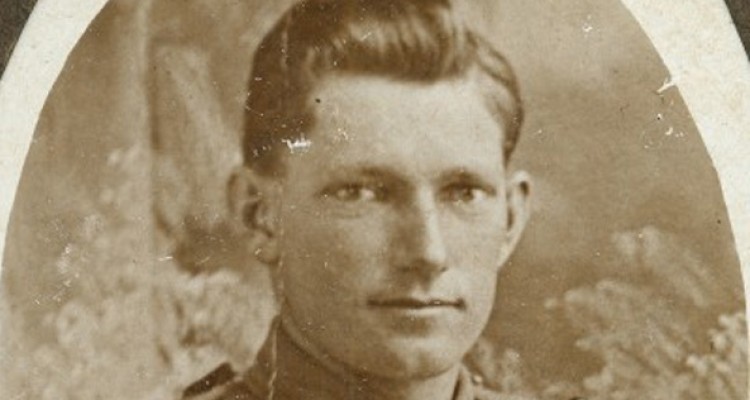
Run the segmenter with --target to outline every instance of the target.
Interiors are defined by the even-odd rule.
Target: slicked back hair
[[[377,76],[397,81],[430,83],[445,80],[467,78],[476,79],[489,110],[504,129],[503,150],[506,162],[517,141],[523,117],[523,110],[514,73],[505,58],[482,37],[468,27],[452,0],[303,0],[286,12],[259,45],[254,56],[245,109],[245,134],[243,142],[243,153],[246,166],[263,176],[274,176],[285,173],[281,153],[288,143],[303,139],[315,123],[310,94],[317,82],[334,74]]]

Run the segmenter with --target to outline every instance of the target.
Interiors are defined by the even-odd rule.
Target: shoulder
[[[473,400],[537,400],[536,398],[525,394],[511,394],[498,392],[485,386],[482,378],[478,375],[473,375],[471,379]]]
[[[537,400],[537,397],[531,397],[527,395],[511,394],[502,394],[482,387],[475,389],[474,398],[476,400]]]
[[[256,400],[256,398],[238,376],[229,363],[223,363],[206,375],[188,386],[182,393],[182,400]]]
[[[506,394],[502,394],[498,392],[493,391],[483,387],[479,387],[474,389],[474,400],[538,400],[534,397],[529,397],[525,395]]]

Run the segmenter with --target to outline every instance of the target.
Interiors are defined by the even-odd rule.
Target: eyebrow
[[[354,175],[371,179],[384,179],[390,181],[404,182],[406,179],[394,169],[388,166],[366,165],[355,165],[351,166],[343,165],[332,170],[329,175],[334,178],[345,178]]]
[[[438,179],[442,182],[470,182],[485,186],[493,186],[500,184],[487,173],[477,172],[470,168],[466,167],[457,167],[459,168],[454,168],[442,173]]]
[[[333,170],[330,175],[335,178],[344,178],[348,176],[357,176],[377,180],[385,180],[391,182],[399,182],[403,183],[408,182],[408,178],[404,177],[398,170],[389,166],[367,165],[355,165],[353,166],[341,166]],[[477,171],[473,168],[467,166],[463,167],[455,167],[440,173],[432,182],[443,184],[449,182],[465,182],[474,183],[483,186],[489,186],[493,187],[499,184],[496,179],[492,178],[490,173],[484,173]],[[342,173],[342,169],[347,170]]]

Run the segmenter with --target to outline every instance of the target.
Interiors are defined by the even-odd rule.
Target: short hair
[[[397,81],[430,83],[469,76],[479,80],[478,84],[489,110],[504,129],[503,150],[506,163],[517,141],[524,116],[516,78],[510,64],[485,38],[469,28],[451,0],[303,0],[287,11],[259,44],[254,57],[245,107],[243,151],[245,165],[259,174],[267,176],[284,172],[280,154],[285,144],[303,139],[314,125],[314,111],[309,96],[315,84],[325,77],[336,74],[383,76]]]

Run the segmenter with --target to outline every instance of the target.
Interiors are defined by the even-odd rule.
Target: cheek
[[[487,274],[495,274],[500,267],[500,263],[503,258],[506,237],[505,220],[499,216],[495,215],[479,220],[462,220],[454,219],[446,231],[446,240],[451,257],[450,264],[461,268],[474,275],[487,276]]]
[[[284,233],[281,238],[281,255],[284,265],[285,281],[299,288],[304,288],[316,295],[328,297],[336,296],[340,301],[349,298],[353,300],[362,295],[367,288],[380,280],[385,253],[384,246],[383,228],[372,222],[343,220],[332,218],[307,218],[291,215],[285,219]]]
[[[500,269],[504,250],[505,227],[502,219],[496,217],[473,223],[463,221],[451,229],[446,241],[450,244],[451,264],[454,268],[458,280],[464,282],[465,286],[463,292],[467,298],[473,317],[477,322],[485,321],[494,306],[494,302],[498,273]]]
[[[468,281],[470,282],[470,290],[468,293],[471,297],[470,304],[473,304],[476,311],[476,313],[482,314],[490,309],[494,306],[494,301],[497,284],[497,272],[484,269],[482,273],[476,273],[472,274]]]
[[[469,325],[472,327],[466,329],[478,334],[485,328],[495,306],[495,297],[497,284],[496,279],[496,274],[482,277],[478,276],[471,280],[471,285],[467,300],[468,307],[467,309],[470,320]]]

